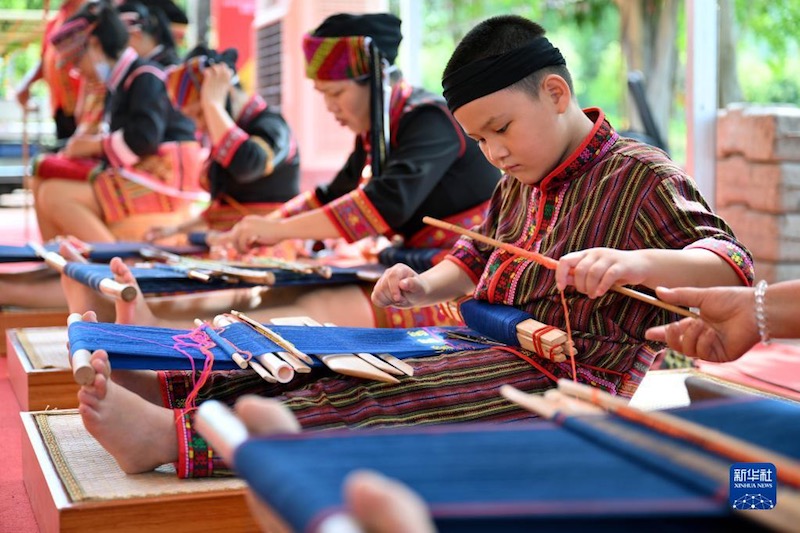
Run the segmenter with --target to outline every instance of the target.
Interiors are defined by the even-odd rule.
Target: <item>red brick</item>
[[[729,224],[737,237],[744,245],[748,247],[754,257],[759,259],[776,262],[789,262],[800,261],[800,213],[784,214],[774,214],[750,210],[746,206],[736,205],[737,206],[720,207],[716,210]]]
[[[747,161],[741,154],[718,160],[717,165],[716,207],[723,207],[742,204],[755,210],[776,214],[800,212],[800,163],[764,163]]]
[[[723,157],[734,154],[741,154],[752,161],[800,161],[800,108],[793,106],[764,106],[740,104],[734,104],[718,113],[717,128],[717,157]]]

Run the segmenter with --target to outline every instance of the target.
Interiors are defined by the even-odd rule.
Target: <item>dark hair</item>
[[[523,17],[512,15],[503,15],[490,18],[480,23],[467,33],[457,46],[446,66],[443,74],[444,78],[463,67],[484,58],[500,55],[520,47],[534,39],[545,35],[546,31],[542,26]],[[574,94],[572,78],[565,64],[546,67],[536,71],[510,86],[509,89],[522,90],[537,98],[541,81],[549,74],[557,74],[566,81],[572,93]]]
[[[121,20],[115,7],[107,0],[91,0],[82,6],[69,20],[84,18],[91,24],[95,22],[95,26],[91,34],[97,37],[104,53],[108,58],[118,59],[127,46],[129,37],[126,26]]]
[[[158,8],[152,9],[140,1],[134,0],[128,0],[119,6],[120,13],[130,12],[135,13],[138,17],[141,30],[154,38],[158,44],[162,45],[167,49],[175,49],[175,42],[171,31],[169,19],[163,10]]]

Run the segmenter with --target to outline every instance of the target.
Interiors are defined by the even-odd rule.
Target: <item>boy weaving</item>
[[[721,218],[712,213],[691,179],[661,151],[618,135],[598,109],[581,110],[573,96],[572,84],[562,56],[548,41],[541,26],[514,15],[488,19],[470,32],[458,46],[446,68],[443,84],[448,105],[468,135],[477,141],[487,159],[506,173],[495,192],[481,233],[559,259],[555,273],[525,259],[461,238],[447,259],[420,275],[401,264],[390,269],[376,285],[372,298],[377,305],[405,307],[433,303],[472,293],[475,298],[522,308],[542,322],[560,327],[566,322],[558,288],[564,289],[577,355],[577,379],[629,398],[656,355],[659,345],[644,340],[646,328],[674,320],[673,314],[607,290],[614,284],[635,285],[642,289],[667,286],[749,285],[753,279],[752,259]],[[283,401],[304,428],[360,427],[477,421],[519,421],[532,416],[498,397],[498,387],[508,383],[527,392],[540,392],[555,386],[552,377],[572,377],[570,364],[541,361],[536,369],[506,351],[491,349],[468,355],[439,355],[415,361],[415,376],[395,385],[372,384],[339,377],[262,391]],[[178,461],[181,475],[210,474],[219,466],[194,432],[191,413],[183,413],[177,425],[172,409],[181,408],[175,380],[154,394],[142,392],[151,404],[107,379],[109,366],[102,350],[93,356],[99,378],[80,392],[81,410],[87,428],[129,472],[148,470],[165,461]],[[240,393],[225,391],[223,375],[201,391],[201,399],[214,398],[232,403]],[[127,434],[119,418],[135,416],[143,425],[138,446]]]

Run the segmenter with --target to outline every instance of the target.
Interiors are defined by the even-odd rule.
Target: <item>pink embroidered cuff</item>
[[[108,135],[103,136],[102,141],[103,150],[106,157],[113,167],[130,167],[140,160],[139,156],[130,149],[124,139],[124,129],[119,129]]]
[[[754,279],[754,265],[749,255],[739,246],[732,242],[712,237],[708,237],[700,240],[687,246],[686,249],[698,248],[705,249],[715,253],[728,262],[746,286],[752,286]]]
[[[248,140],[249,135],[236,126],[232,126],[226,133],[213,149],[211,156],[216,162],[226,168],[229,166],[232,159],[241,144]]]
[[[311,191],[307,191],[298,195],[290,200],[284,203],[280,210],[281,218],[288,218],[295,215],[316,209],[322,206],[322,204],[317,198],[315,192]]]
[[[193,424],[193,414],[183,410],[174,410],[178,444],[178,460],[176,466],[177,474],[180,479],[210,477],[221,470],[227,470],[226,464],[216,455],[205,440],[196,431]]]
[[[341,236],[349,242],[353,242],[369,236],[383,235],[391,229],[378,211],[366,195],[362,189],[357,189],[325,205],[322,209],[336,227]]]

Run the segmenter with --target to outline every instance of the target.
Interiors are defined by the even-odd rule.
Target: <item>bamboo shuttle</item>
[[[299,350],[290,342],[279,335],[264,325],[254,320],[243,313],[235,310],[231,310],[231,314],[251,326],[277,345],[296,358],[308,364],[312,364],[313,360],[311,357]]]

